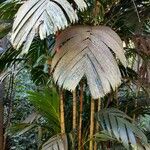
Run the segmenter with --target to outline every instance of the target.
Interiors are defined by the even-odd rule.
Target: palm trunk
[[[90,137],[89,150],[93,150],[93,141],[94,127],[94,117],[95,107],[95,103],[93,98],[91,98],[91,111],[90,124]]]
[[[60,119],[61,133],[64,134],[65,132],[65,124],[64,111],[64,100],[63,91],[60,91]]]
[[[40,125],[38,128],[38,150],[40,150],[40,148],[42,144],[42,127]]]
[[[97,112],[99,112],[101,108],[101,99],[99,97],[97,107]],[[95,133],[99,132],[99,124],[97,123],[96,122]],[[95,141],[94,146],[94,150],[97,150],[97,143]]]
[[[77,125],[77,103],[76,94],[76,90],[74,90],[73,93],[73,130],[75,130]]]
[[[4,86],[3,88],[3,83],[0,83],[0,150],[3,150],[3,144],[4,138],[4,134],[3,129],[4,131],[3,120],[3,109],[4,111],[3,102],[3,92]]]
[[[82,149],[83,150],[82,143],[82,121],[83,107],[83,84],[81,81],[80,88],[80,112],[79,121],[79,125],[78,138],[78,148],[79,150]]]

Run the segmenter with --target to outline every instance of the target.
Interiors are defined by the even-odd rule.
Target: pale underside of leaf
[[[30,123],[30,124],[34,122],[34,121],[40,117],[41,116],[34,112],[28,116],[22,123]]]
[[[16,49],[18,49],[23,45],[24,45],[23,49],[23,53],[27,52],[31,44],[34,37],[38,35],[39,35],[41,39],[43,39],[59,30],[64,29],[68,26],[68,22],[67,17],[71,23],[75,23],[78,19],[76,12],[71,5],[67,0],[53,0],[55,1],[47,0],[28,0],[21,6],[16,15],[13,26],[11,41],[13,45]],[[86,8],[86,3],[82,0],[77,0],[77,4],[80,10],[82,10]],[[81,2],[81,5],[79,5],[79,2]]]
[[[60,136],[62,135],[57,135],[51,138],[45,143],[43,144],[42,149],[43,150],[68,150],[68,147],[67,136],[65,135]]]
[[[126,114],[120,111],[114,110],[116,109],[112,109],[108,108],[110,109],[104,109],[99,112],[97,117],[100,124],[101,124],[102,128],[108,132],[110,136],[114,137],[120,142],[124,145],[125,148],[129,150],[130,148],[130,146],[135,147],[138,143],[136,139],[136,137],[139,137],[141,139],[141,143],[146,145],[147,143],[147,142],[146,138],[144,134],[138,127],[133,124],[129,122],[129,120],[131,121],[127,115],[126,117]]]
[[[16,134],[19,136],[20,136],[27,132],[36,126],[33,124],[32,124],[28,126],[23,129]]]
[[[96,99],[105,95],[113,89],[114,90],[121,82],[121,75],[118,66],[110,49],[111,49],[126,67],[126,61],[123,50],[122,43],[118,35],[108,27],[94,27],[79,26],[73,27],[65,31],[60,35],[56,41],[55,49],[60,49],[55,55],[52,61],[52,71],[54,71],[53,76],[55,81],[59,86],[69,90],[74,90],[84,75],[86,77],[92,97]]]
[[[85,1],[81,0],[74,0],[78,7],[78,9],[82,11],[83,10],[87,7],[87,3],[86,5]]]

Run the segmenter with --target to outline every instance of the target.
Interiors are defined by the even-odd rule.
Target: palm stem
[[[90,124],[90,139],[92,139],[94,134],[94,115],[95,107],[95,103],[93,98],[91,98],[91,111]],[[90,140],[89,146],[89,150],[93,150],[93,140]]]
[[[61,132],[62,134],[65,133],[65,124],[64,111],[64,102],[63,91],[60,91],[60,120]]]
[[[78,149],[81,149],[79,148],[83,149],[83,147],[81,147],[82,143],[82,120],[83,106],[83,84],[81,81],[80,88],[80,109],[79,122],[79,126],[78,139]]]
[[[38,150],[40,150],[40,149],[42,142],[42,127],[40,125],[38,128]]]
[[[73,93],[73,130],[77,129],[76,128],[76,127],[77,119],[76,121],[77,115],[77,103],[76,94],[76,90],[74,90]]]
[[[97,107],[97,112],[99,112],[101,108],[101,99],[99,97]],[[95,133],[99,132],[99,124],[97,123],[96,122]],[[94,146],[94,150],[97,150],[97,143],[95,141]]]

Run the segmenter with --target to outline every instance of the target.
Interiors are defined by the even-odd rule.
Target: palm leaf
[[[85,26],[76,26],[63,31],[60,35],[56,40],[55,50],[59,50],[54,57],[52,61],[52,66],[53,76],[55,81],[59,86],[69,90],[74,90],[83,76],[86,76],[87,80],[91,93],[92,97],[96,99],[97,98],[102,97],[109,92],[110,92],[111,88],[115,89],[121,82],[121,75],[117,64],[110,50],[111,49],[116,55],[120,60],[125,67],[126,65],[126,59],[124,55],[123,49],[122,42],[118,35],[112,30],[108,27],[102,26],[93,27]]]
[[[32,91],[27,92],[29,93],[29,101],[32,103],[39,113],[40,114],[45,118],[47,119],[50,126],[50,127],[54,128],[57,134],[60,130],[60,126],[59,113],[59,97],[57,93],[55,88],[54,87],[52,88],[47,88],[40,92]]]
[[[111,136],[110,135],[107,131],[103,130],[105,131],[101,131],[100,133],[96,133],[94,136],[95,140],[99,142],[100,141],[105,141],[103,142],[108,141],[116,141],[116,138],[115,138]]]
[[[34,127],[35,129],[38,125],[37,126],[37,121],[41,116],[35,112],[34,112],[30,114],[25,119],[25,120],[20,123],[12,125],[13,126],[10,126],[9,130],[11,134],[15,135],[16,134],[19,136],[33,129]]]
[[[13,135],[21,136],[22,135],[32,130],[32,129],[37,127],[37,125],[35,124],[22,123],[13,125],[9,128],[9,132]]]
[[[6,0],[1,0],[0,3],[0,4],[4,2]]]
[[[67,137],[64,133],[64,135],[57,135],[51,138],[45,143],[43,144],[42,149],[43,150],[55,150],[53,149],[58,150],[68,150],[68,146]]]
[[[34,121],[40,118],[40,115],[35,112],[34,112],[30,114],[22,123],[32,124]]]
[[[16,13],[19,8],[23,3],[23,1],[19,0],[6,0],[0,4],[0,19],[6,20],[10,20],[9,21],[13,19]],[[11,9],[11,13],[10,11]]]
[[[28,0],[21,6],[16,15],[16,17],[14,21],[12,34],[11,41],[14,47],[17,49],[24,43],[23,51],[25,54],[28,50],[30,46],[35,35],[39,34],[40,38],[43,39],[61,29],[63,29],[68,26],[68,22],[67,18],[68,17],[71,23],[77,22],[78,18],[76,12],[71,5],[67,0],[53,0],[55,1],[47,0]],[[78,7],[81,10],[85,8],[86,7],[86,3],[82,0],[76,0]],[[67,14],[67,17],[64,15]],[[80,1],[81,5],[79,3]]]
[[[118,142],[122,143],[126,149],[130,149],[130,143],[132,147],[133,147],[137,146],[139,143],[137,139],[137,138],[140,139],[141,144],[147,145],[147,139],[145,135],[135,124],[131,123],[131,120],[133,120],[124,113],[118,110],[113,108],[108,108],[110,109],[104,109],[99,112],[98,111],[97,118],[99,123],[103,129],[103,130],[107,131],[107,132],[112,138],[114,137],[116,138]]]
[[[0,39],[7,35],[10,31],[12,28],[12,21],[19,7],[22,3],[20,0],[6,0],[5,2],[5,0],[1,2],[0,5]],[[10,12],[11,9],[11,14]]]
[[[8,31],[9,32],[11,28],[11,23],[4,20],[0,20],[0,39],[7,35]]]

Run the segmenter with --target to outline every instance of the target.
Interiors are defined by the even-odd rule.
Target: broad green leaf
[[[36,92],[34,90],[34,92],[32,91],[28,92],[30,101],[34,106],[39,114],[40,114],[47,119],[51,127],[55,128],[58,132],[60,130],[60,126],[59,111],[59,97],[55,88],[53,87],[51,88],[47,88],[40,92]]]

